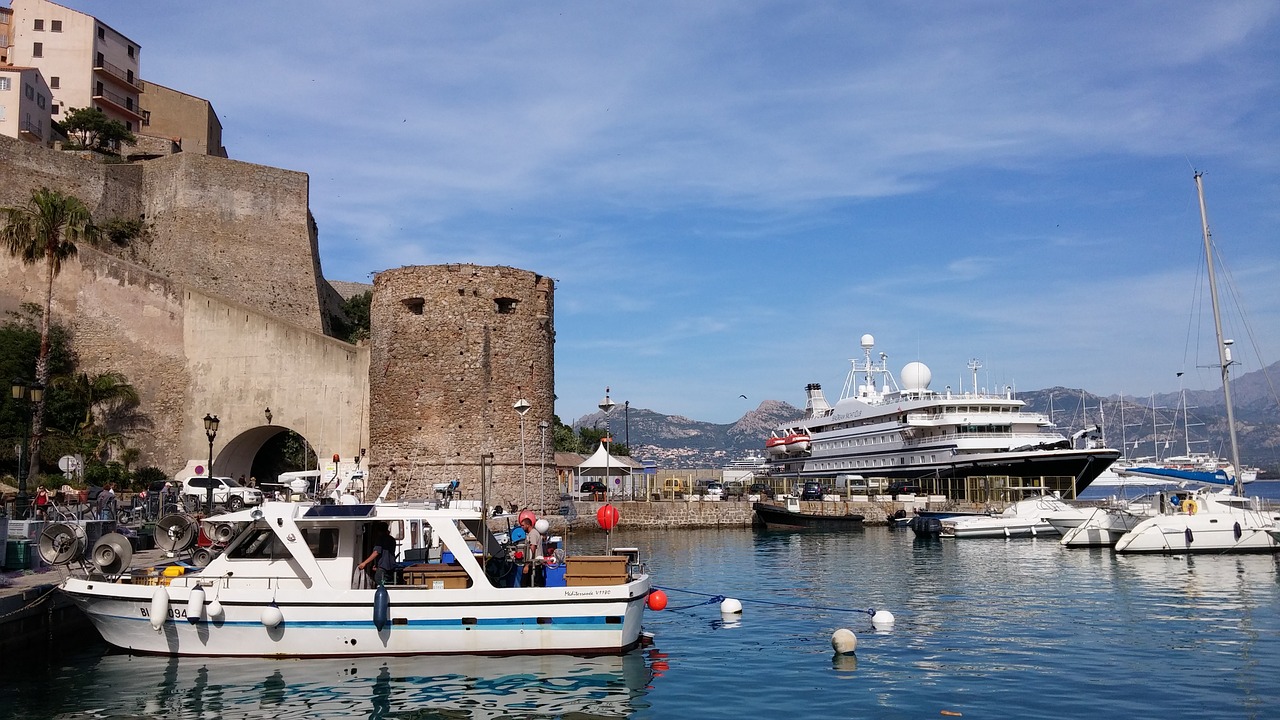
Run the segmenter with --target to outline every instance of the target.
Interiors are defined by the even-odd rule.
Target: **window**
[[[50,79],[50,85],[51,89],[60,89],[60,76],[52,76]]]
[[[43,56],[43,43],[37,42],[33,43],[33,47],[32,56],[38,58]]]
[[[41,93],[37,93],[37,105],[40,109],[44,109],[46,106],[46,97]]]
[[[128,57],[133,58],[135,57],[135,48],[130,44],[127,48]]]
[[[34,99],[34,88],[29,84],[24,84],[24,94],[27,99]]]
[[[105,57],[103,53],[97,53],[95,60],[95,67],[105,67]]]
[[[5,105],[0,105],[0,121],[5,121],[6,117]]]
[[[56,115],[60,114],[60,105],[54,103],[51,107],[51,114]]]
[[[33,22],[33,30],[38,31],[44,31],[44,19],[34,19]]]
[[[6,91],[10,90],[11,83],[10,78],[6,77],[0,77],[0,91]]]
[[[511,298],[496,298],[495,300],[496,312],[500,314],[510,314],[514,313],[518,300]]]
[[[418,315],[422,315],[424,311],[425,302],[424,298],[418,297],[412,297],[401,300],[402,304],[413,314]]]
[[[103,27],[99,26],[97,29],[97,36],[99,40],[105,39],[105,31]]]
[[[62,32],[62,20],[51,20],[51,32]]]

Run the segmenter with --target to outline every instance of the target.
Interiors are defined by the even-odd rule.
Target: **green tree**
[[[99,108],[71,108],[66,113],[60,124],[69,137],[74,139],[81,148],[105,151],[118,152],[121,142],[136,143],[137,139],[122,122],[110,118]]]
[[[54,378],[53,386],[64,391],[77,407],[83,407],[83,415],[71,428],[55,432],[69,440],[73,447],[92,461],[103,462],[114,459],[127,466],[132,460],[128,451],[126,430],[138,425],[141,419],[137,412],[140,401],[137,391],[121,373],[109,372],[92,375],[80,373]]]
[[[330,313],[330,331],[333,336],[353,344],[369,338],[371,329],[370,310],[372,291],[368,291],[344,300],[340,308],[340,313]]]
[[[19,258],[25,264],[45,263],[45,294],[43,306],[40,347],[35,370],[36,382],[47,387],[49,383],[49,350],[53,281],[60,272],[64,261],[76,256],[78,241],[96,242],[97,234],[89,209],[77,198],[43,187],[35,191],[25,207],[8,207],[1,209],[6,224],[0,230],[0,238],[12,256]],[[45,402],[36,405],[32,427],[31,454],[34,470],[38,469],[40,442],[44,427]]]

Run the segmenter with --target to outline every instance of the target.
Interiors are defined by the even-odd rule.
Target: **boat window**
[[[280,546],[273,532],[269,529],[262,529],[253,532],[240,543],[229,549],[228,554],[229,559],[268,559],[281,556],[286,556],[290,553]]]
[[[304,538],[313,555],[318,559],[336,558],[338,545],[338,530],[333,528],[307,529],[303,528],[302,533]]]

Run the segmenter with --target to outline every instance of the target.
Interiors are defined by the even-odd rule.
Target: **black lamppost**
[[[630,449],[629,432],[629,400],[624,401],[624,441],[628,449]]]
[[[207,471],[207,483],[206,514],[211,516],[213,512],[213,447],[220,421],[217,416],[206,414],[203,420],[209,445],[209,457]]]
[[[18,458],[18,491],[15,504],[15,515],[21,519],[26,519],[29,503],[27,480],[31,468],[30,447],[30,428],[34,419],[34,407],[43,401],[44,387],[36,383],[29,385],[22,380],[14,379],[11,389],[13,398],[15,402],[25,400],[27,408],[27,421],[23,427],[22,445],[19,449]],[[25,469],[22,462],[25,454],[27,461]]]

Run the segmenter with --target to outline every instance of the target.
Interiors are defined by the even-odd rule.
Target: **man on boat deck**
[[[527,545],[524,555],[523,562],[524,566],[523,570],[524,582],[526,586],[533,586],[537,585],[534,577],[535,559],[542,559],[542,535],[536,527],[534,518],[531,513],[521,518],[520,525],[525,531]]]
[[[374,584],[386,584],[393,576],[396,561],[395,556],[395,548],[396,542],[389,532],[389,528],[386,522],[376,522],[373,526],[374,548],[370,555],[362,562],[358,566],[361,571],[365,570],[372,564],[376,562],[374,577]]]

